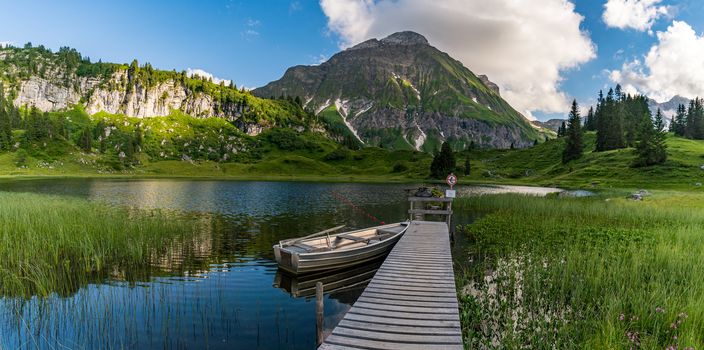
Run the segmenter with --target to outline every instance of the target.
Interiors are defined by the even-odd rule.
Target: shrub
[[[393,164],[392,172],[395,173],[401,173],[406,171],[409,169],[407,165],[404,163],[400,162]]]
[[[327,154],[324,158],[324,160],[329,161],[338,161],[347,159],[349,156],[350,152],[347,148],[343,147],[340,147],[335,150]]]

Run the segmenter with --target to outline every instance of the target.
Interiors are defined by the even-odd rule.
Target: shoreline
[[[7,183],[17,181],[50,180],[90,179],[101,180],[176,180],[199,181],[230,181],[253,182],[257,181],[270,182],[319,182],[328,183],[415,184],[445,185],[445,181],[425,178],[406,178],[375,176],[336,175],[332,176],[320,175],[280,175],[266,176],[256,175],[246,176],[234,175],[230,176],[226,175],[150,174],[67,174],[45,175],[41,174],[21,175],[0,174],[0,182]],[[470,178],[470,179],[460,176],[458,185],[479,186],[486,185],[503,186],[519,186],[553,188],[568,190],[579,190],[600,191],[617,189],[624,190],[650,189],[655,190],[669,190],[698,192],[703,191],[702,187],[697,187],[690,184],[672,183],[641,183],[635,182],[613,183],[600,180],[593,180],[599,184],[595,186],[579,182],[568,181],[562,182],[558,181],[554,182],[505,181],[499,180]]]

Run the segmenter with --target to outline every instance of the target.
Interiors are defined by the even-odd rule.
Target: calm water
[[[174,242],[173,249],[154,266],[154,278],[139,282],[127,282],[116,278],[85,286],[71,295],[55,296],[41,300],[0,299],[0,349],[32,348],[63,349],[125,348],[298,349],[313,349],[315,345],[315,302],[305,291],[291,294],[291,286],[302,286],[306,283],[278,274],[271,246],[281,239],[304,235],[345,223],[350,229],[377,225],[375,218],[390,223],[404,220],[407,215],[406,189],[414,185],[351,184],[154,180],[133,181],[101,180],[51,180],[0,183],[0,191],[36,192],[80,197],[126,207],[164,210],[176,218],[188,218],[198,223],[194,234],[181,242]],[[362,292],[362,285],[328,293],[325,299],[325,323],[329,332]],[[552,190],[529,188],[508,188],[502,187],[459,187],[459,196],[505,191],[524,192],[540,195]],[[469,221],[471,217],[458,215],[457,223]]]

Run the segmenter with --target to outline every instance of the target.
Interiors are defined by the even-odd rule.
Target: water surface
[[[191,237],[174,243],[167,256],[160,257],[155,263],[153,277],[142,281],[126,281],[118,275],[87,285],[70,295],[56,295],[40,300],[0,299],[0,349],[30,348],[63,349],[125,348],[296,349],[313,349],[315,345],[315,302],[309,295],[295,297],[283,288],[291,285],[291,281],[278,275],[271,246],[282,239],[300,236],[342,224],[350,228],[360,228],[404,220],[407,216],[406,189],[418,186],[403,184],[358,184],[162,180],[43,180],[0,183],[0,191],[31,192],[80,197],[113,205],[144,209],[160,209],[177,219],[187,218],[198,223]],[[329,293],[325,299],[325,319],[328,332],[338,322],[361,293],[363,284]],[[458,196],[511,191],[543,194],[551,189],[488,187],[459,187]],[[468,222],[472,218],[467,214],[454,216],[456,223]]]

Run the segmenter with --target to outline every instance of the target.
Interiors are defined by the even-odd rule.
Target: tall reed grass
[[[485,216],[459,231],[467,236],[470,261],[458,262],[458,285],[462,307],[461,317],[466,344],[473,349],[704,349],[704,213],[704,197],[690,194],[661,193],[638,202],[600,197],[576,199],[527,197],[518,195],[485,196],[457,200],[456,210],[483,212]]]
[[[149,274],[150,262],[166,247],[169,240],[189,232],[189,226],[157,211],[132,210],[125,208],[117,208],[81,199],[34,194],[0,192],[0,296],[45,296],[55,292],[62,294],[73,293],[88,282],[102,279],[110,276],[128,280],[142,277]]]

